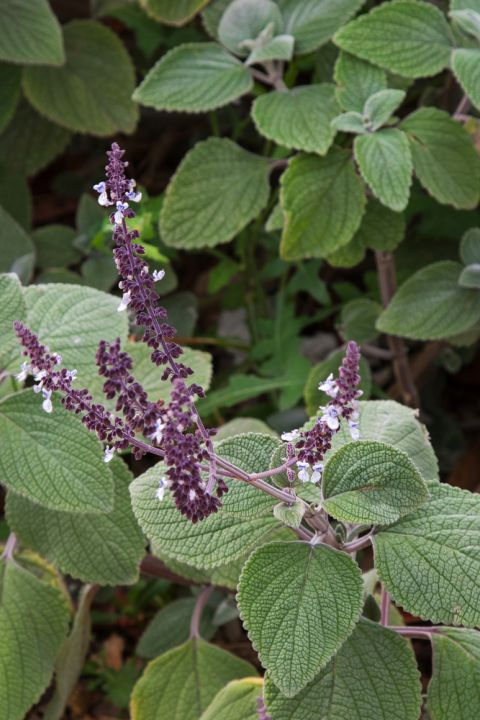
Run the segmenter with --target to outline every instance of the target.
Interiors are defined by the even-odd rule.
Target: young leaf
[[[419,181],[430,194],[439,202],[452,205],[457,208],[473,208],[478,204],[480,193],[480,161],[471,138],[465,129],[445,112],[432,107],[421,108],[405,119],[401,124],[401,129],[407,133],[411,146],[414,169]]]
[[[216,43],[191,43],[175,47],[162,57],[148,73],[139,87],[135,91],[133,98],[143,105],[153,107],[159,110],[193,112],[204,112],[223,106],[250,91],[254,84],[249,70],[238,60]]]
[[[459,10],[451,10],[449,14],[453,21],[467,33],[471,35],[479,41],[480,41],[480,13],[471,8],[467,9]]]
[[[257,677],[253,677],[230,681],[215,697],[202,715],[200,720],[258,720],[257,707],[257,699],[262,697],[263,689],[263,680]]]
[[[337,0],[333,3],[329,0],[278,0],[285,24],[284,30],[295,37],[295,52],[300,54],[309,53],[324,45],[340,27],[350,19],[364,4],[365,0]]]
[[[281,244],[281,254],[284,259],[293,260],[314,257],[323,257],[349,242],[360,225],[365,205],[365,198],[361,182],[355,172],[349,152],[332,147],[327,156],[300,155],[291,160],[288,168],[281,178],[281,201],[285,216],[285,222]]]
[[[0,720],[23,720],[29,709],[40,697],[51,680],[54,668],[54,662],[67,633],[69,618],[69,609],[62,592],[51,584],[47,584],[15,562],[0,560],[0,672]]]
[[[386,524],[394,522],[404,515],[414,510],[424,503],[428,496],[427,487],[420,474],[406,453],[382,442],[362,440],[345,445],[331,456],[325,468],[323,479],[324,506],[328,513],[337,519],[358,524]]]
[[[47,0],[3,0],[1,9],[2,17],[2,31],[0,39],[0,60],[23,64],[60,65],[64,62],[64,53],[61,27]]]
[[[358,134],[362,135],[366,133],[367,129],[365,125],[363,115],[359,112],[353,111],[349,111],[340,114],[332,120],[331,124],[334,129],[342,132]]]
[[[349,556],[323,545],[316,547],[298,542],[268,544],[254,551],[245,565],[241,574],[237,599],[241,617],[261,661],[272,679],[282,692],[289,697],[296,695],[323,667],[351,633],[358,620],[363,603],[363,585],[359,568]]]
[[[443,13],[431,4],[426,2],[410,0],[395,0],[382,4],[342,28],[333,39],[340,48],[404,77],[418,77],[435,75],[448,65],[454,41],[453,35]]]
[[[407,137],[400,129],[384,129],[378,132],[356,137],[354,143],[354,149],[355,159],[363,177],[370,187],[376,197],[386,206],[395,211],[400,211],[406,208],[409,198],[412,173],[412,160]]]
[[[42,507],[16,494],[8,492],[7,511],[10,526],[23,544],[33,549],[56,565],[62,572],[82,581],[106,585],[121,585],[130,584],[138,580],[138,567],[144,552],[145,544],[131,508],[128,486],[133,477],[121,458],[114,458],[110,465],[115,485],[112,511],[105,514],[74,513]],[[111,478],[106,476],[108,481],[106,490],[110,491]],[[102,488],[97,485],[97,492]]]
[[[450,720],[454,717],[458,720],[473,720],[480,715],[480,635],[479,631],[445,628],[440,632],[432,635],[433,653],[433,669],[431,681],[428,687],[427,706],[432,720]]]
[[[480,228],[472,228],[465,232],[461,240],[460,251],[461,260],[466,265],[480,263]]]
[[[459,263],[447,260],[435,263],[420,270],[412,276],[400,287],[387,308],[381,315],[377,322],[377,327],[380,331],[414,339],[430,340],[446,338],[466,331],[480,319],[480,295],[476,290],[463,288],[458,283],[462,268]]]
[[[274,37],[265,44],[254,47],[244,64],[248,66],[258,63],[264,63],[271,60],[279,60],[288,61],[292,59],[294,46],[294,39],[292,35],[285,34]]]
[[[458,81],[476,108],[480,111],[480,49],[455,49],[452,55],[452,69]]]
[[[352,720],[362,717],[380,720],[417,720],[420,712],[421,690],[415,658],[409,642],[392,631],[362,618],[330,664],[298,695],[290,699],[281,694],[268,674],[266,680],[265,697],[268,710],[276,720],[312,720],[318,718],[333,720]]]
[[[344,110],[363,113],[365,103],[371,95],[387,88],[387,80],[385,71],[342,50],[335,65],[334,77],[337,84],[336,94],[337,99]]]
[[[385,89],[374,93],[367,99],[363,110],[363,114],[368,117],[371,125],[370,130],[374,132],[387,122],[405,98],[406,94],[403,90]]]
[[[176,0],[173,2],[170,0],[140,0],[140,4],[145,10],[148,15],[154,19],[166,24],[176,26],[181,26],[187,23],[191,19],[207,4],[208,0]]]
[[[226,48],[237,55],[245,57],[249,54],[249,47],[243,42],[256,40],[267,28],[271,30],[271,36],[280,34],[283,28],[282,15],[276,3],[271,0],[234,0],[228,6],[222,16],[218,28],[218,35],[221,42]]]
[[[4,63],[0,63],[0,133],[3,131],[10,121],[17,107],[21,94],[21,68]]]
[[[171,247],[193,249],[213,246],[229,241],[253,219],[267,205],[269,194],[269,179],[270,164],[267,159],[246,151],[229,139],[211,138],[197,144],[184,158],[168,186],[160,217],[161,237]]]
[[[477,540],[480,530],[480,500],[478,496],[461,489],[442,484],[431,484],[428,489],[432,498],[416,512],[402,518],[395,524],[383,529],[374,536],[375,562],[380,577],[396,602],[410,613],[433,622],[474,627],[480,625],[480,609],[477,601],[480,588],[480,551]]]
[[[294,528],[300,527],[305,511],[305,504],[300,500],[296,500],[293,504],[289,504],[281,502],[274,506],[273,511],[275,517],[284,525]]]
[[[331,126],[331,122],[340,110],[335,98],[333,85],[325,83],[309,86],[299,87],[286,91],[275,91],[262,95],[255,100],[252,110],[252,117],[259,132],[266,137],[285,147],[297,149],[324,155],[328,150],[333,140],[335,133]]]
[[[467,266],[463,269],[460,275],[459,280],[459,286],[466,288],[473,288],[480,289],[480,263],[476,263]]]
[[[337,374],[343,357],[343,350],[337,350],[312,368],[308,377],[304,390],[304,398],[308,415],[314,416],[321,405],[325,405],[328,401],[328,396],[323,392],[318,389],[319,383],[324,381],[331,373]],[[361,357],[360,362],[360,373],[361,379],[359,387],[363,392],[364,398],[370,395],[372,381],[370,370],[365,358]]]
[[[215,696],[229,680],[255,675],[255,670],[252,665],[225,651],[198,638],[193,638],[179,647],[171,650],[150,662],[134,689],[131,700],[131,720],[161,720],[165,718],[182,718],[182,720],[198,720]]]
[[[131,98],[134,88],[135,77],[133,64],[123,44],[117,35],[103,24],[90,20],[75,20],[64,26],[66,63],[60,68],[38,67],[26,68],[23,82],[25,94],[36,110],[52,121],[73,131],[101,136],[108,136],[119,131],[132,132],[137,124],[138,110]]]
[[[345,340],[353,340],[359,343],[369,342],[375,339],[378,335],[375,325],[377,319],[382,309],[380,304],[368,298],[357,298],[347,303],[342,309],[340,320],[341,333]]]
[[[30,238],[21,225],[1,206],[0,207],[0,272],[11,273],[16,273],[24,283],[28,282],[32,274],[35,257],[35,248]]]
[[[22,293],[22,289],[18,277],[14,274],[2,274],[0,277],[0,371],[8,365],[12,355],[17,348],[17,339],[13,329],[13,324],[14,320],[19,320],[24,321],[26,317],[26,306]]]

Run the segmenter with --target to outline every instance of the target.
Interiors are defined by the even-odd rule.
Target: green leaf
[[[297,87],[291,90],[266,93],[255,100],[252,110],[252,117],[260,133],[266,137],[285,147],[317,153],[323,155],[327,152],[333,140],[335,132],[331,126],[331,122],[339,112],[339,107],[335,98],[333,84],[318,84],[304,87]]]
[[[360,415],[359,424],[360,436],[361,440],[371,440],[386,443],[406,453],[417,468],[421,476],[427,481],[438,481],[438,463],[429,439],[428,431],[419,421],[415,410],[406,407],[392,400],[381,400],[379,401],[360,401],[359,405]],[[327,454],[326,458],[351,441],[349,429],[342,423],[339,430],[334,436],[331,451]]]
[[[21,93],[21,68],[16,66],[3,63],[0,63],[0,132],[3,131],[10,121],[15,111],[19,101]]]
[[[200,720],[258,720],[257,707],[257,700],[262,696],[263,686],[263,681],[261,678],[253,677],[230,681],[224,688],[222,688],[202,715]]]
[[[458,81],[476,108],[480,109],[480,49],[455,49],[452,55],[452,69]]]
[[[387,88],[387,80],[385,71],[348,53],[341,51],[335,66],[334,76],[337,84],[336,95],[340,104],[345,111],[351,111],[363,113],[365,103],[371,95]]]
[[[32,224],[32,195],[26,178],[22,175],[5,166],[0,166],[0,204],[25,231],[29,232]]]
[[[324,506],[328,514],[339,520],[367,525],[392,523],[404,515],[414,510],[424,503],[428,496],[427,487],[419,472],[406,453],[382,442],[365,440],[361,440],[345,445],[331,456],[325,468],[323,479]]]
[[[467,33],[473,36],[476,40],[480,41],[480,7],[478,12],[470,8],[471,9],[455,10],[450,11],[449,15],[458,26]]]
[[[175,600],[159,610],[150,622],[140,638],[136,650],[136,654],[144,658],[151,659],[187,641],[189,637],[191,619],[196,601],[196,597],[187,597]],[[217,630],[212,624],[214,610],[207,605],[203,611],[200,623],[200,634],[203,639],[209,640]]]
[[[0,707],[0,720],[23,720],[30,707],[38,700],[50,682],[53,673],[55,659],[67,633],[69,618],[69,611],[63,594],[55,587],[44,582],[13,561],[0,561],[0,636],[3,640],[0,644],[0,696],[2,700]]]
[[[440,10],[429,3],[416,0],[395,0],[384,3],[356,19],[338,32],[334,40],[340,48],[404,77],[418,77],[435,75],[448,65],[452,48],[454,44],[453,35],[443,14]]]
[[[318,718],[333,720],[358,720],[365,717],[381,720],[417,720],[420,714],[421,690],[415,657],[408,641],[392,631],[362,618],[330,664],[296,697],[289,699],[282,695],[267,674],[265,696],[268,710],[276,720],[312,720]]]
[[[48,509],[12,493],[8,493],[7,510],[10,526],[22,543],[39,553],[65,573],[79,580],[104,585],[119,585],[130,584],[138,580],[140,561],[144,554],[144,541],[131,508],[128,485],[134,479],[121,458],[114,458],[111,465],[115,486],[112,511],[104,514],[81,514]],[[97,490],[109,495],[111,491],[111,476],[105,475],[102,484],[97,485]]]
[[[354,149],[355,159],[363,177],[376,197],[386,206],[395,211],[404,210],[408,204],[412,174],[412,160],[407,136],[399,129],[385,129],[378,132],[356,137],[354,143]]]
[[[374,132],[379,129],[382,125],[386,124],[395,111],[404,100],[406,96],[405,92],[401,90],[387,89],[383,89],[372,94],[365,103],[363,114],[368,117],[371,125],[370,129]]]
[[[340,320],[342,334],[345,340],[354,340],[359,343],[369,342],[375,339],[378,335],[375,325],[377,319],[382,310],[380,304],[367,298],[357,298],[347,303],[342,309]]]
[[[253,552],[242,571],[237,599],[241,617],[261,661],[272,679],[284,694],[291,697],[298,693],[323,667],[351,633],[358,620],[363,603],[363,585],[359,568],[351,557],[326,546],[313,546],[298,542],[268,544]]]
[[[8,396],[0,402],[0,480],[7,488],[47,508],[75,513],[102,513],[112,510],[113,492],[112,470],[102,461],[102,445],[83,425],[79,418],[63,409],[60,403],[55,402],[52,414],[44,413],[41,407],[41,399],[30,389],[23,392]]]
[[[190,20],[207,4],[208,0],[140,0],[140,4],[144,9],[148,15],[154,19],[166,24],[176,26],[181,26],[185,24]]]
[[[414,513],[403,518],[395,524],[383,529],[374,536],[375,564],[381,579],[397,604],[413,614],[433,622],[474,627],[480,625],[480,608],[477,600],[480,589],[480,551],[478,541],[480,530],[480,500],[478,496],[457,488],[442,484],[433,484],[428,487],[432,498]]]
[[[30,238],[22,227],[18,224],[16,220],[0,206],[0,272],[13,272],[17,274],[22,282],[28,282],[32,272],[35,258],[35,250]]]
[[[161,503],[155,497],[159,479],[165,473],[162,464],[158,464],[134,480],[130,488],[133,510],[144,533],[153,544],[155,551],[179,561],[200,568],[213,568],[233,561],[261,542],[278,523],[272,515],[274,502],[270,497],[251,486],[236,480],[228,481],[229,491],[222,499],[222,509],[199,523],[193,524],[179,513],[168,491]],[[278,440],[270,436],[258,435],[254,433],[225,440],[217,445],[217,450],[219,454],[248,472],[267,470],[272,452],[278,445]]]
[[[247,56],[250,50],[243,41],[252,41],[259,37],[266,28],[271,28],[272,35],[278,35],[283,29],[282,15],[276,3],[271,0],[234,0],[227,7],[221,18],[218,28],[218,35],[221,42],[225,47],[236,55]]]
[[[221,649],[204,641],[200,638],[193,638],[177,648],[171,650],[149,663],[141,678],[135,686],[131,700],[131,712],[132,720],[161,720],[167,717],[172,720],[198,720],[202,713],[225,684],[233,679],[255,675],[255,670],[252,665]]]
[[[201,14],[202,16],[202,22],[208,34],[212,37],[218,40],[218,27],[223,14],[231,2],[231,0],[210,0],[210,1],[203,10]]]
[[[466,266],[462,271],[459,278],[459,286],[466,288],[480,288],[480,263],[477,263]]]
[[[433,654],[433,669],[432,676],[428,689],[427,704],[432,720],[449,720],[453,717],[457,720],[474,720],[480,713],[480,635],[478,631],[445,628],[440,633],[432,634]]]
[[[270,163],[264,158],[246,151],[229,139],[211,138],[197,144],[183,159],[168,186],[160,217],[161,235],[166,244],[178,248],[194,249],[213,246],[227,242],[237,235],[268,204]]]
[[[325,44],[341,26],[349,20],[364,4],[365,0],[313,0],[278,0],[285,22],[284,31],[295,37],[295,52],[300,54],[309,53]]]
[[[284,259],[293,260],[314,257],[323,257],[349,242],[360,225],[365,206],[365,198],[361,182],[355,172],[349,152],[333,147],[325,158],[312,155],[300,155],[291,160],[281,179],[281,201],[285,216],[280,252]]]
[[[22,293],[22,289],[18,277],[14,274],[4,274],[0,276],[0,370],[4,369],[8,364],[12,354],[17,347],[18,341],[13,329],[13,324],[14,320],[19,320],[24,321],[26,316],[26,306]]]
[[[12,119],[5,130],[0,136],[0,162],[7,167],[15,167],[18,172],[30,176],[34,175],[55,159],[66,147],[72,134],[63,128],[51,123],[36,112],[28,103],[21,101]]]
[[[248,433],[267,434],[272,436],[278,438],[277,433],[263,421],[253,417],[239,417],[229,421],[219,427],[216,436],[217,441],[223,440],[238,435]]]
[[[61,65],[64,61],[64,53],[61,27],[47,0],[3,0],[1,9],[2,15],[2,32],[0,40],[0,59],[21,64]]]
[[[363,117],[361,113],[353,111],[344,112],[333,119],[331,124],[334,129],[343,132],[364,135],[367,131]]]
[[[274,506],[273,511],[274,515],[282,524],[292,528],[299,528],[305,513],[305,505],[301,499],[297,499],[293,504],[288,504],[282,502]]]
[[[203,416],[208,416],[217,409],[232,407],[251,398],[258,398],[260,395],[274,391],[280,391],[287,394],[287,400],[290,393],[295,395],[298,391],[299,378],[288,373],[280,377],[263,378],[252,374],[243,374],[239,373],[230,376],[228,384],[223,388],[209,392],[207,398],[200,400],[197,406]]]
[[[130,133],[135,129],[138,117],[138,111],[131,98],[134,89],[135,77],[133,64],[123,44],[117,35],[103,24],[91,20],[75,20],[64,26],[66,63],[60,68],[38,67],[27,68],[24,73],[23,83],[26,96],[36,110],[49,119],[70,130],[101,136],[108,136],[119,131]]]
[[[413,339],[430,340],[441,339],[464,332],[480,319],[480,294],[473,290],[460,287],[458,283],[462,268],[459,263],[447,260],[438,262],[423,268],[413,275],[400,287],[387,308],[381,315],[376,325],[380,331]]]
[[[36,250],[37,265],[41,268],[56,267],[62,267],[70,265],[79,260],[81,256],[79,252],[74,248],[72,244],[77,234],[74,229],[68,226],[55,224],[41,227],[36,230],[32,233],[32,237]]]
[[[365,246],[373,250],[388,251],[393,251],[398,247],[404,238],[406,225],[405,216],[401,213],[394,212],[374,199],[368,199],[367,206],[360,227],[355,237],[359,237]]]
[[[462,262],[466,265],[474,264],[480,262],[480,228],[472,228],[465,232],[461,240],[460,249],[460,254]]]
[[[112,256],[109,254],[90,257],[81,264],[81,273],[85,284],[100,290],[108,291],[118,278],[118,272]]]
[[[328,396],[323,392],[318,389],[319,383],[324,381],[332,372],[336,376],[344,355],[343,350],[336,350],[326,358],[312,368],[308,377],[304,391],[304,399],[308,415],[315,415],[321,405],[324,405],[329,402]],[[371,374],[368,364],[362,356],[360,363],[360,371],[361,381],[359,387],[363,392],[365,397],[370,396],[371,386]]]
[[[139,87],[135,90],[134,99],[143,105],[153,107],[159,110],[193,112],[205,112],[225,105],[253,89],[253,82],[250,72],[241,62],[215,43],[190,43],[173,48],[151,69]]]
[[[326,261],[334,267],[350,268],[358,265],[364,258],[367,251],[359,230],[348,244],[343,246],[326,256]]]
[[[408,134],[411,146],[414,169],[419,181],[430,194],[439,202],[452,205],[457,208],[471,209],[478,204],[480,191],[480,161],[470,136],[462,125],[454,120],[446,113],[435,108],[421,108],[405,119],[401,124],[401,128]]]
[[[294,46],[294,36],[288,35],[279,35],[275,37],[263,44],[262,40],[257,41],[259,45],[253,48],[245,63],[246,67],[259,63],[265,63],[272,60],[278,60],[289,61],[292,59]]]

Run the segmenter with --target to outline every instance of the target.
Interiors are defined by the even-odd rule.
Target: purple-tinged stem
[[[0,557],[0,559],[11,560],[13,559],[13,554],[15,550],[17,542],[16,534],[12,532],[9,536],[4,547],[3,553]]]
[[[307,529],[301,526],[299,527],[294,529],[295,532],[299,538],[300,539],[306,541],[310,543],[313,539],[315,535]]]
[[[371,545],[374,533],[372,529],[368,534],[363,536],[343,545],[341,549],[344,551],[351,553],[351,552],[355,552]]]
[[[441,626],[424,627],[420,626],[386,626],[391,630],[403,636],[408,637],[422,639],[426,639],[431,640],[433,635],[440,631],[443,627]]]
[[[190,629],[190,638],[196,638],[200,637],[200,623],[203,611],[210,595],[213,590],[213,586],[208,586],[198,595],[192,615]]]
[[[250,473],[249,477],[251,481],[254,480],[264,478],[283,473],[291,466],[296,463],[296,458],[291,458],[280,466],[264,471],[256,473]]]
[[[381,613],[380,624],[384,626],[388,626],[389,617],[390,601],[391,599],[389,593],[382,582],[381,589],[380,611]]]

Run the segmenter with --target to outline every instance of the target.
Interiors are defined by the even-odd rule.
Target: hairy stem
[[[373,530],[368,533],[368,534],[361,537],[348,543],[346,543],[342,546],[342,550],[347,552],[352,553],[365,548],[371,545],[373,536]]]
[[[209,597],[213,590],[213,586],[209,586],[201,591],[196,600],[195,606],[192,615],[190,629],[190,638],[196,638],[200,637],[200,623],[203,611],[205,607]]]
[[[382,582],[381,589],[380,611],[381,613],[380,624],[384,626],[388,626],[390,603],[390,595]]]
[[[13,559],[13,554],[15,550],[17,542],[16,534],[12,532],[9,536],[5,544],[3,552],[0,559],[11,560]]]
[[[442,626],[423,627],[421,626],[386,626],[391,630],[403,636],[408,637],[422,639],[426,639],[431,640],[433,635],[442,629]]]

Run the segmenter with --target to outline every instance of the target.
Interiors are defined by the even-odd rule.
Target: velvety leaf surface
[[[363,113],[365,103],[371,95],[387,87],[387,78],[384,70],[342,50],[335,65],[336,96],[340,104],[345,111],[351,111]]]
[[[0,277],[0,369],[4,369],[10,360],[12,354],[17,348],[17,339],[13,329],[13,320],[25,320],[26,314],[26,305],[23,297],[22,290],[18,277],[14,274],[2,274]]]
[[[0,40],[0,59],[22,64],[61,65],[64,61],[64,53],[61,27],[47,0],[3,0],[1,10],[2,30]]]
[[[5,63],[0,63],[0,133],[7,126],[14,113],[21,95],[21,68]]]
[[[227,7],[221,17],[218,28],[218,35],[221,42],[232,53],[246,57],[251,51],[243,45],[243,41],[256,39],[269,24],[275,37],[282,31],[282,16],[276,3],[271,0],[233,0]]]
[[[384,205],[397,212],[405,209],[409,199],[412,170],[412,162],[408,139],[405,133],[397,129],[385,129],[377,132],[356,137],[354,143],[354,149],[355,159],[362,175],[374,194]]]
[[[35,248],[30,238],[21,225],[0,205],[0,272],[4,272],[8,273],[13,272],[17,274],[24,283],[29,281],[32,272],[35,258]]]
[[[358,620],[363,602],[363,586],[359,568],[349,556],[325,546],[314,547],[300,542],[268,544],[253,552],[242,571],[237,599],[242,620],[262,663],[283,693],[289,697],[296,695],[318,672],[345,641]]]
[[[278,0],[285,23],[285,31],[295,37],[295,53],[308,53],[318,48],[329,40],[339,27],[345,23],[361,8],[365,0]]]
[[[452,59],[452,69],[457,79],[476,108],[480,110],[480,49],[457,49],[453,52]]]
[[[480,228],[471,228],[462,236],[460,247],[460,254],[462,261],[465,265],[480,263]]]
[[[369,199],[361,225],[357,233],[361,238],[365,246],[373,250],[390,251],[395,250],[404,238],[406,225],[405,217],[402,213],[394,212],[377,201],[373,199]]]
[[[180,26],[186,23],[207,4],[208,0],[173,0],[144,0],[140,0],[140,4],[145,10],[149,16],[163,23],[176,26]]]
[[[365,103],[363,112],[369,119],[372,131],[376,131],[382,126],[386,124],[393,114],[404,100],[406,95],[404,91],[396,89],[383,89],[372,94]]]
[[[382,309],[379,303],[367,298],[357,298],[347,303],[342,309],[340,320],[340,326],[343,337],[347,340],[354,340],[359,343],[368,342],[379,336],[375,326],[376,321]]]
[[[261,678],[255,677],[230,681],[215,697],[211,703],[202,715],[200,720],[258,720],[257,707],[257,699],[262,696],[263,688],[263,682]]]

